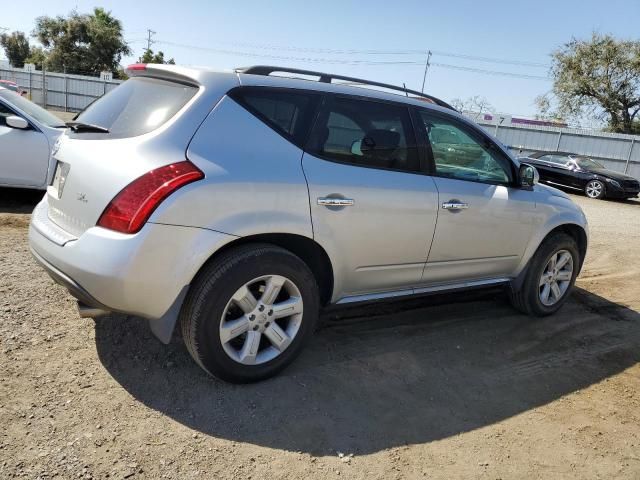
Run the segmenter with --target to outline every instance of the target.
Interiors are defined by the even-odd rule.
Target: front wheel
[[[590,198],[597,199],[602,199],[605,195],[605,186],[602,181],[596,180],[590,180],[585,187],[585,191],[586,195]]]
[[[257,381],[273,376],[293,361],[315,329],[319,312],[319,294],[315,278],[305,263],[291,252],[275,246],[266,244],[243,246],[224,253],[203,269],[194,282],[180,315],[184,341],[191,355],[202,368],[211,374],[229,382],[242,383]]]
[[[580,264],[580,257],[577,245],[574,239],[565,233],[557,233],[545,240],[541,245],[531,261],[522,286],[519,290],[511,291],[510,298],[515,308],[530,315],[543,316],[549,315],[557,311],[567,299],[576,279]]]

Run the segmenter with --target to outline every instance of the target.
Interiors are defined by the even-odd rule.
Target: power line
[[[267,44],[257,44],[242,42],[219,42],[220,44],[234,46],[263,50],[271,50],[295,52],[301,52],[321,54],[342,55],[424,55],[425,50],[415,49],[382,50],[376,49],[336,49],[301,47],[296,47]],[[528,61],[516,59],[508,59],[455,53],[437,50],[431,50],[433,55],[440,56],[444,56],[488,63],[494,63],[541,68],[548,68],[550,65],[544,63]],[[420,63],[424,66],[424,61]]]
[[[452,69],[477,73],[493,75],[527,79],[536,80],[543,80],[548,81],[552,80],[551,78],[544,76],[533,75],[499,71],[475,68],[456,65],[445,64],[441,63],[432,63],[431,65],[440,67],[445,68]]]
[[[303,62],[316,63],[355,65],[424,65],[424,62],[410,61],[384,61],[334,59],[310,57],[300,57],[250,52],[236,50],[215,48],[198,46],[160,40],[156,40],[155,43],[173,46],[175,47],[192,49],[215,53],[258,58],[265,58],[281,60],[287,60]]]
[[[542,63],[517,60],[511,60],[494,58],[461,54],[452,53],[439,51],[433,51],[434,54],[437,55],[457,58],[491,63],[495,63],[534,67],[549,68],[550,65]]]
[[[193,49],[213,53],[255,58],[266,58],[278,60],[294,61],[305,63],[316,63],[340,65],[361,66],[417,66],[424,67],[426,62],[408,60],[406,61],[386,61],[320,58],[316,57],[300,57],[285,55],[277,55],[262,53],[258,53],[236,50],[205,47],[161,40],[157,40],[156,43],[168,45],[181,48]],[[440,63],[432,63],[428,57],[427,72],[429,66],[433,66],[475,73],[526,79],[533,80],[549,80],[549,77],[528,74],[500,71]]]

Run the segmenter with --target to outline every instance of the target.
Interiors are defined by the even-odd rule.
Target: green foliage
[[[40,47],[31,47],[29,55],[25,60],[25,63],[35,64],[37,70],[42,70],[44,65],[45,67],[47,58],[46,52]]]
[[[558,103],[558,116],[565,118],[576,118],[588,116],[598,116],[607,122],[611,131],[625,133],[632,133],[634,129],[634,120],[640,111],[640,41],[617,40],[610,36],[594,33],[589,40],[572,40],[557,50],[552,55],[553,63],[551,72],[554,79],[553,91]]]
[[[3,48],[11,66],[17,68],[21,68],[24,66],[25,60],[29,55],[30,51],[29,41],[23,32],[15,31],[13,33],[0,35],[0,44]]]
[[[117,72],[122,56],[131,54],[130,49],[124,40],[121,22],[104,9],[95,7],[92,14],[82,14],[72,11],[67,17],[59,16],[55,17],[43,16],[37,18],[33,36],[39,40],[47,51],[47,68],[53,71],[75,73],[89,73],[96,74],[102,71],[108,71]]]
[[[142,56],[138,58],[138,63],[155,64],[175,64],[175,59],[171,58],[165,61],[164,58],[164,54],[162,51],[158,51],[155,55],[152,49],[146,49]]]
[[[534,99],[534,103],[537,107],[538,112],[535,116],[535,119],[539,120],[550,121],[561,123],[566,123],[566,119],[561,112],[553,109],[552,102],[550,95],[546,94],[544,95],[539,95]]]

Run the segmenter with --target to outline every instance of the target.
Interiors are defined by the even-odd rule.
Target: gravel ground
[[[470,478],[640,478],[640,202],[596,201],[574,196],[587,213],[591,230],[590,251],[574,295],[558,315],[536,321],[515,312],[497,292],[455,298],[443,297],[340,311],[327,317],[327,323],[298,361],[276,379],[249,386],[233,386],[208,377],[191,360],[178,337],[167,347],[154,339],[141,319],[116,315],[94,321],[78,318],[73,299],[34,263],[26,246],[29,213],[40,195],[0,189],[0,425],[0,478],[195,478],[246,479],[351,478],[357,479]]]

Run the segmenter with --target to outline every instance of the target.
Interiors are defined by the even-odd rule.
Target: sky
[[[155,0],[102,1],[30,0],[17,9],[1,9],[0,28],[32,32],[35,17],[42,15],[67,15],[73,8],[84,14],[97,6],[105,8],[122,21],[126,38],[135,54],[122,60],[123,64],[133,63],[146,47],[147,28],[155,31],[153,50],[161,50],[181,64],[225,69],[258,64],[285,66],[355,76],[421,90],[427,51],[432,50],[431,65],[426,77],[425,92],[447,101],[479,95],[486,98],[496,111],[529,117],[536,113],[534,98],[551,90],[548,68],[551,52],[573,38],[588,38],[594,30],[627,39],[640,39],[640,0],[554,0],[514,0],[366,1],[328,0],[313,2],[284,0],[260,1],[224,1],[185,0],[168,2]]]

